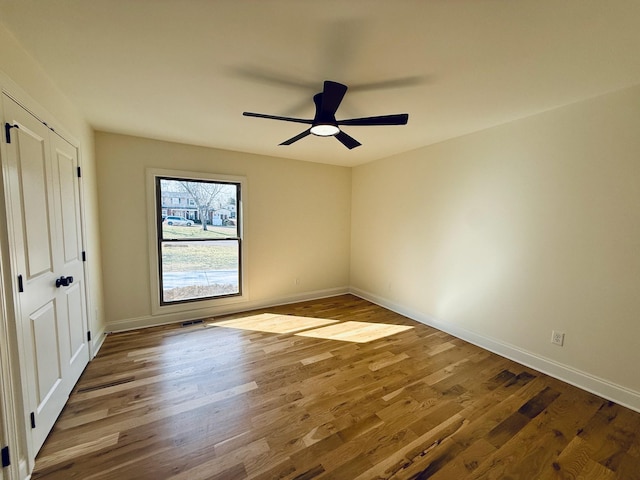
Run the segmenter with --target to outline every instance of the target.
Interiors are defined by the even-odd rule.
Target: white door
[[[57,292],[63,299],[61,307],[64,311],[61,317],[65,319],[69,336],[68,346],[69,392],[72,389],[87,364],[90,357],[87,335],[87,326],[85,298],[85,278],[82,254],[82,242],[78,177],[78,166],[77,149],[54,133],[51,137],[53,168],[53,178],[55,199],[56,216],[60,232],[61,248],[54,260],[58,272],[67,278],[68,286],[59,288]]]
[[[77,172],[77,149],[65,141],[11,99],[3,95],[7,156],[3,171],[8,206],[11,262],[16,285],[17,329],[20,335],[20,359],[23,381],[26,385],[27,425],[31,427],[31,455],[35,456],[65,404],[72,389],[89,360],[83,272]]]

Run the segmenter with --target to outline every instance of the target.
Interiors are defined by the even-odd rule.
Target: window
[[[228,217],[229,206],[233,206],[234,211],[240,212],[241,182],[186,178],[167,176],[155,176],[155,201],[160,305],[169,305],[197,301],[242,296],[242,230],[240,214],[232,221]],[[163,215],[161,200],[168,197],[175,199],[184,198],[194,207],[188,213],[175,211],[169,216]]]

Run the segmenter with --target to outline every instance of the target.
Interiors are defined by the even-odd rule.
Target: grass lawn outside
[[[162,229],[163,239],[185,239],[228,238],[233,238],[237,237],[237,226],[215,226],[207,225],[207,229],[206,231],[202,229],[202,225],[184,226],[171,226],[162,224]]]
[[[188,227],[163,225],[163,239],[184,240],[177,242],[162,242],[161,256],[163,279],[163,301],[168,302],[237,294],[239,290],[239,246],[236,226],[208,226],[205,232],[200,225]],[[220,240],[225,238],[232,238],[235,240]]]
[[[191,272],[201,270],[237,270],[239,266],[239,259],[238,244],[234,241],[218,241],[214,242],[193,242],[163,243],[162,256],[163,272]]]

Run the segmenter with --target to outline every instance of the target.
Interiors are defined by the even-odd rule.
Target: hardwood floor
[[[347,295],[226,317],[220,321],[265,312],[336,320],[403,325],[413,328],[365,343],[296,335],[294,327],[288,334],[202,325],[160,327],[110,335],[96,358],[88,366],[37,459],[33,479],[246,479],[447,479],[640,479],[640,414],[610,402],[355,297]]]

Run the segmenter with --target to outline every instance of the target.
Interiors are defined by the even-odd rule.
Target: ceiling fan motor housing
[[[323,110],[323,92],[314,95],[313,99],[316,106],[316,112],[311,129],[310,130],[314,135],[321,136],[331,136],[336,134],[340,131],[335,116],[335,109],[333,112],[324,108]]]

